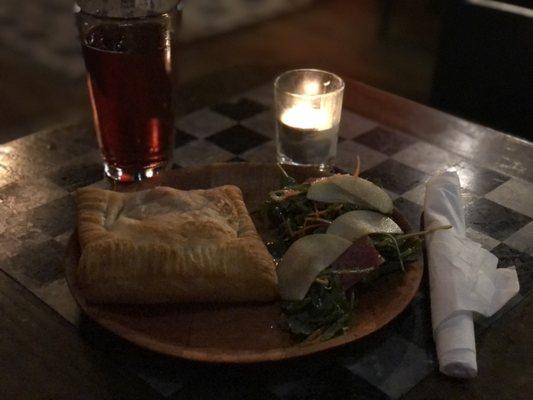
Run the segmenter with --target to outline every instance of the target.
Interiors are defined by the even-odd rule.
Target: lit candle
[[[303,165],[314,165],[325,168],[332,163],[336,153],[338,127],[340,118],[340,110],[342,106],[342,96],[343,82],[335,75],[321,71],[311,70],[295,70],[280,76],[276,81],[277,141],[278,162]]]
[[[321,108],[313,108],[309,103],[300,103],[302,104],[297,104],[292,107],[284,110],[280,118],[282,123],[291,127],[306,130],[323,130],[331,128],[333,123],[330,113]]]
[[[304,82],[303,87],[303,93],[302,97],[296,98],[293,106],[283,111],[280,118],[283,123],[291,127],[307,130],[324,130],[333,127],[332,112],[319,104],[317,108],[313,106],[313,100],[320,92],[320,83],[314,80]],[[326,82],[325,86],[330,82]]]

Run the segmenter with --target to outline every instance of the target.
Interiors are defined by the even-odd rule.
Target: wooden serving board
[[[279,328],[280,308],[278,303],[225,305],[215,304],[201,304],[142,306],[134,305],[99,305],[88,303],[77,285],[75,272],[81,251],[75,234],[70,239],[66,256],[66,278],[72,294],[82,310],[95,321],[112,332],[140,346],[166,355],[207,362],[245,363],[280,360],[306,355],[339,346],[361,338],[381,328],[403,311],[417,293],[423,273],[423,264],[419,262],[409,265],[405,273],[394,273],[380,279],[371,288],[358,292],[358,304],[353,324],[346,334],[327,341],[319,341],[303,344],[295,342],[290,335]],[[280,187],[282,175],[276,165],[264,164],[232,163],[168,171],[151,182],[122,187],[119,190],[131,191],[158,185],[163,185],[184,189],[208,188],[226,184],[233,184],[241,188],[249,211],[256,209],[265,199],[268,192]],[[299,180],[320,175],[316,170],[305,168],[288,168],[289,172]],[[396,211],[392,217],[405,232],[410,230],[407,221]]]

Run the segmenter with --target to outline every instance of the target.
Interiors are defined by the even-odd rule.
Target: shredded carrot
[[[354,171],[352,175],[355,177],[358,177],[360,173],[360,158],[358,154],[356,157],[356,165]]]

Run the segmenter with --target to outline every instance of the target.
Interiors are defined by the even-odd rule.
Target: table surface
[[[88,184],[104,185],[98,150],[89,124],[52,128],[0,146],[0,387],[6,399],[83,399],[244,398],[277,399],[281,398],[436,399],[527,399],[533,397],[533,346],[531,339],[533,325],[533,144],[440,112],[353,81],[347,82],[337,164],[342,169],[353,169],[355,154],[361,157],[364,177],[378,181],[388,190],[397,206],[415,226],[419,221],[425,181],[434,174],[451,167],[457,170],[462,181],[469,235],[500,258],[500,267],[516,266],[522,290],[500,313],[476,323],[479,377],[470,381],[451,380],[438,373],[432,344],[426,284],[408,310],[393,323],[366,340],[329,352],[288,362],[242,366],[208,365],[166,358],[138,348],[110,334],[79,313],[65,285],[62,269],[63,249],[74,227],[72,191]],[[274,161],[270,84],[243,91],[249,81],[237,72],[204,79],[183,89],[182,117],[177,120],[174,168],[221,161]]]

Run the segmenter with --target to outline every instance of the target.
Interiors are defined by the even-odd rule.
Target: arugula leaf
[[[275,258],[279,258],[284,251],[280,253],[279,249],[285,250],[295,241],[303,236],[314,233],[324,233],[328,227],[329,223],[345,212],[356,210],[358,207],[351,204],[331,204],[318,202],[307,199],[306,195],[309,184],[294,186],[301,193],[286,198],[281,201],[269,200],[264,203],[260,211],[268,226],[273,227],[276,231],[276,241],[270,247],[272,254]]]
[[[313,284],[304,299],[299,301],[286,301],[282,303],[282,309],[285,315],[288,328],[296,339],[303,340],[307,338],[316,336],[322,340],[328,340],[345,332],[352,317],[354,306],[353,298],[348,299],[343,289],[338,276],[331,273],[331,269],[328,269],[322,272],[318,278]]]
[[[276,239],[266,244],[274,258],[280,259],[293,242],[299,238],[308,234],[325,232],[330,222],[346,212],[359,209],[356,205],[344,203],[332,204],[318,202],[307,199],[308,183],[299,184],[279,165],[284,177],[284,186],[280,190],[273,192],[260,211],[268,224],[276,230]],[[353,288],[347,293],[343,289],[339,275],[332,272],[331,267],[323,271],[312,285],[303,300],[282,302],[281,306],[285,319],[286,327],[298,340],[328,340],[345,332],[353,318],[355,306],[355,293]],[[418,258],[422,241],[418,238],[431,231],[424,231],[408,234],[373,234],[369,236],[378,252],[385,258],[386,262],[362,279],[362,284],[369,284],[387,274],[404,270],[404,265]],[[436,228],[446,230],[449,226]]]
[[[323,341],[342,334],[347,330],[350,322],[353,318],[355,307],[355,293],[353,289],[347,292],[343,290],[339,274],[334,273],[331,268],[327,268],[318,277],[311,287],[303,300],[297,301],[286,301],[282,303],[282,310],[285,314],[288,330],[299,340],[311,340],[317,338]],[[373,234],[371,238],[377,250],[387,261],[364,278],[362,282],[365,285],[370,284],[385,275],[402,270],[403,263],[407,263],[418,258],[421,244],[421,240],[415,236],[404,239],[399,235],[398,240],[399,254],[393,239],[387,234]]]
[[[283,167],[282,164],[278,163],[277,166],[280,170],[283,176],[283,182],[282,182],[284,187],[294,185],[297,183],[295,178],[294,178],[287,173]]]
[[[422,242],[418,237],[411,237],[404,240],[401,236],[404,234],[393,234],[395,235],[387,234],[378,233],[374,234],[371,234],[370,237],[375,247],[382,256],[388,261],[395,261],[400,262],[400,258],[403,263],[408,263],[417,259],[419,255]]]

